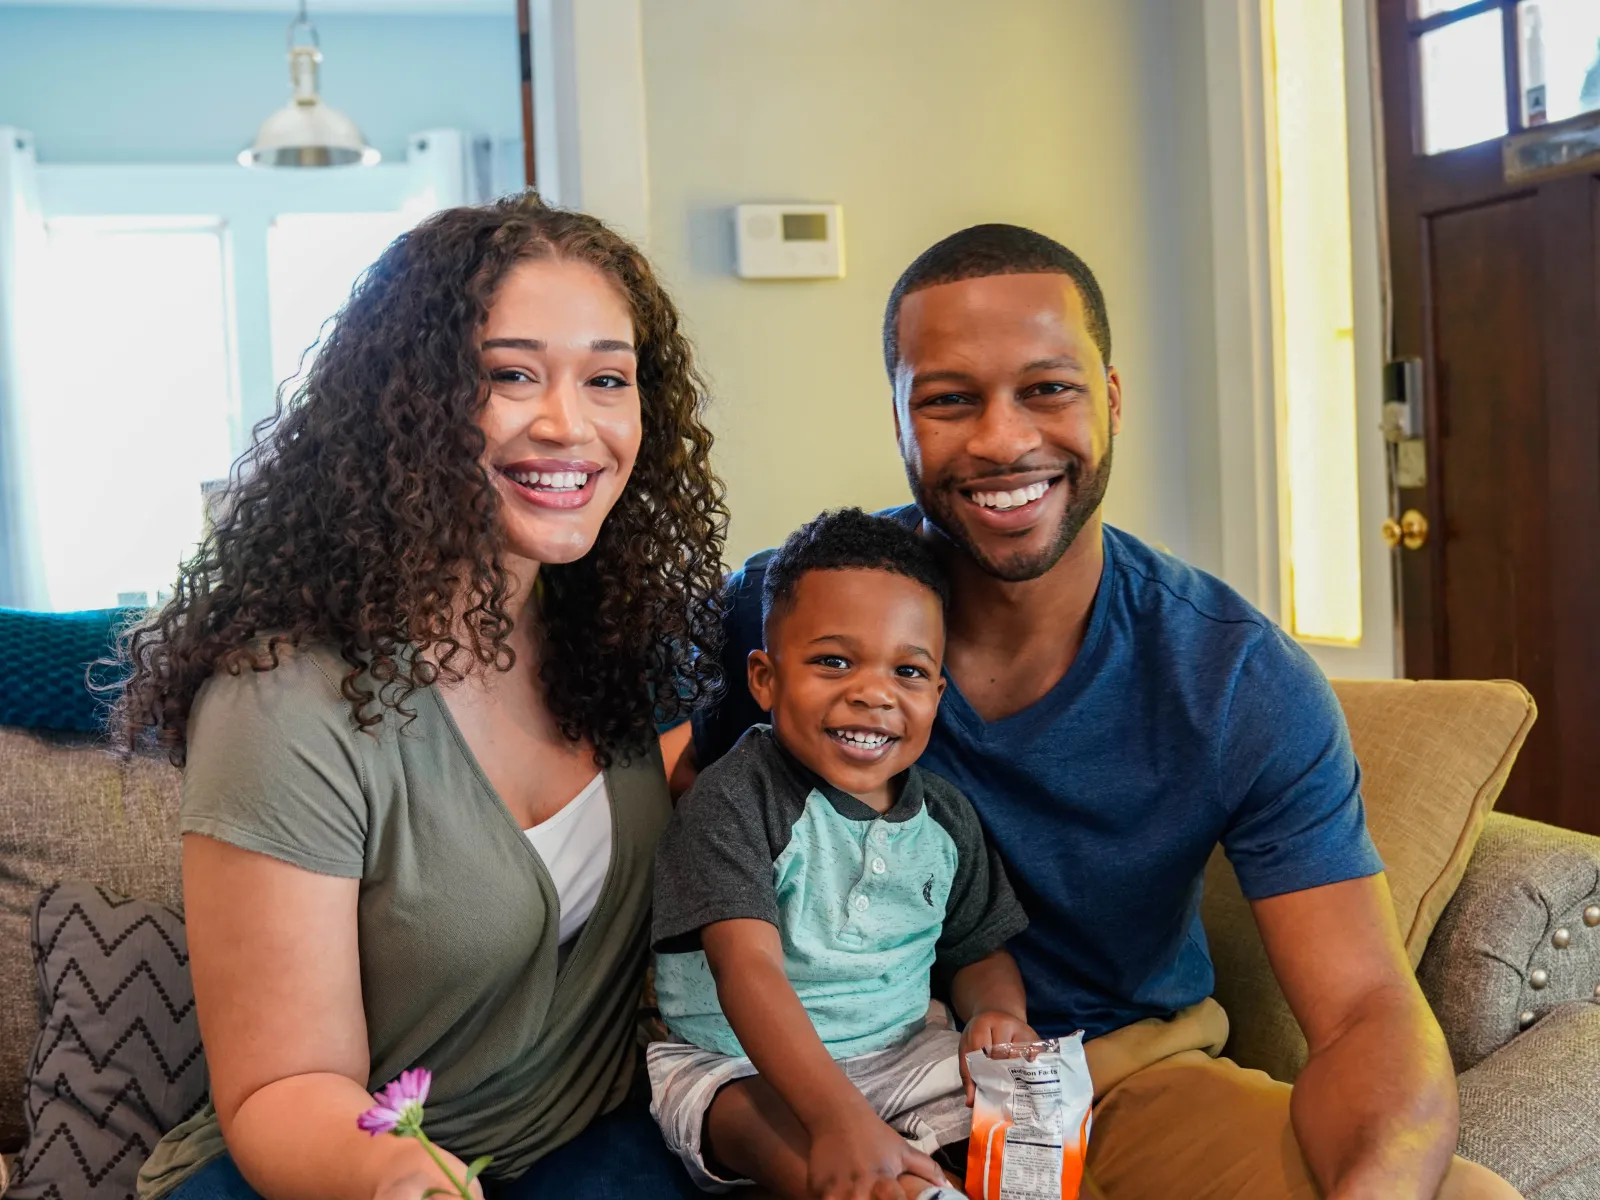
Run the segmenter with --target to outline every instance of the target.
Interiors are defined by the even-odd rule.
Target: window
[[[226,475],[231,461],[230,418],[236,410],[224,229],[220,221],[189,218],[63,218],[49,222],[40,323],[41,351],[27,400],[31,482],[49,606],[57,610],[109,607],[118,603],[153,603],[175,580],[180,559],[193,551],[202,530],[201,482]]]
[[[1500,137],[1508,133],[1502,14],[1492,10],[1421,34],[1419,42],[1424,151],[1432,155]]]
[[[64,610],[161,603],[203,533],[206,504],[201,485],[225,478],[238,451],[240,411],[231,254],[226,224],[220,218],[184,216],[63,216],[48,221],[39,318],[39,352],[26,389],[29,486],[42,558],[43,592],[49,608]],[[358,276],[416,216],[396,212],[279,214],[267,231],[266,299],[274,379],[298,381],[302,355],[345,302]],[[248,264],[252,280],[261,277],[260,265]]]
[[[1414,44],[1421,115],[1421,152],[1432,155],[1490,141],[1512,132],[1561,121],[1600,109],[1600,0],[1417,0],[1409,30]]]
[[[367,212],[363,213],[288,213],[279,215],[269,228],[267,241],[272,359],[275,382],[288,381],[285,396],[294,390],[312,360],[306,352],[316,346],[325,323],[340,311],[361,273],[377,259],[390,242],[414,224],[416,218],[401,212]]]
[[[1520,59],[1523,124],[1529,126],[1558,121],[1600,109],[1600,4],[1593,0],[1524,0],[1519,6]]]
[[[1338,0],[1280,0],[1269,7],[1272,109],[1276,134],[1275,220],[1277,236],[1274,288],[1282,373],[1279,404],[1283,459],[1287,604],[1283,615],[1296,637],[1335,644],[1357,645],[1362,637],[1362,598],[1356,420],[1351,214],[1342,1]]]

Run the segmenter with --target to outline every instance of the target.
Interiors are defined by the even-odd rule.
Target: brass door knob
[[[1392,549],[1402,545],[1409,550],[1418,550],[1426,544],[1429,531],[1429,524],[1425,516],[1415,509],[1408,509],[1398,520],[1392,517],[1386,518],[1381,527],[1381,535],[1386,545]]]

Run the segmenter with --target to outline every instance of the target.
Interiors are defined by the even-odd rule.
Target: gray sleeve
[[[699,931],[708,924],[731,919],[759,919],[777,925],[779,917],[773,871],[783,807],[771,774],[763,768],[761,749],[749,736],[701,775],[678,804],[657,847],[652,944],[657,953],[681,953],[700,949]],[[781,841],[786,843],[793,817],[782,828]]]
[[[218,674],[205,684],[191,714],[179,827],[183,832],[203,835],[325,875],[359,879],[364,874],[369,807],[364,786],[365,768],[351,723],[349,707],[309,650],[284,649],[277,667],[260,672],[245,668],[238,675]]]
[[[1028,920],[1012,890],[1000,860],[985,839],[974,809],[959,788],[924,770],[925,799],[931,816],[946,830],[956,845],[958,860],[955,877],[949,896],[943,928],[936,949],[936,965],[942,974],[956,971],[993,953],[1025,928]]]

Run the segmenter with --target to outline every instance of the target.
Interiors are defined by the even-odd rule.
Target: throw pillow
[[[114,609],[67,613],[35,613],[0,608],[0,642],[7,650],[0,662],[0,725],[54,731],[99,732],[104,728],[105,701],[88,689],[89,667],[113,652],[117,635],[128,622],[142,615],[139,609]],[[98,666],[93,674],[96,684],[112,683],[115,672]]]
[[[1508,682],[1444,681],[1335,681],[1333,685],[1344,711],[1362,773],[1362,787],[1370,833],[1385,865],[1399,927],[1413,968],[1419,962],[1442,911],[1460,883],[1479,836],[1537,713],[1531,697],[1520,685]],[[1272,973],[1252,917],[1229,864],[1219,851],[1206,871],[1203,917],[1217,973],[1216,996],[1230,1016],[1232,1034],[1225,1052],[1241,1064],[1291,1083],[1306,1060],[1305,1042]]]
[[[182,917],[161,905],[123,898],[92,884],[68,882],[51,887],[39,898],[33,913],[32,936],[43,1026],[31,1056],[27,1101],[28,1140],[7,1195],[10,1200],[61,1200],[65,1197],[134,1198],[138,1171],[162,1134],[196,1111],[206,1100],[207,1083],[194,1004]]]
[[[178,906],[180,902],[179,771],[163,758],[137,756],[126,759],[105,751],[82,734],[63,734],[0,728],[0,1153],[15,1154],[27,1140],[24,1101],[30,1050],[40,1029],[35,1000],[37,985],[31,962],[31,914],[41,892],[61,879],[89,879],[120,893]]]

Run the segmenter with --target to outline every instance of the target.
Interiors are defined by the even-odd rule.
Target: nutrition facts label
[[[1000,1193],[1008,1200],[1060,1200],[1063,1159],[1060,1117],[1063,1099],[1063,1083],[1058,1065],[1013,1059],[1006,1063],[1016,1086],[1012,1097],[1013,1125],[1006,1133]]]
[[[1008,1200],[1061,1200],[1062,1145],[1026,1142],[1007,1136],[1001,1179],[1001,1195]]]
[[[967,1177],[974,1194],[992,1200],[1078,1200],[1091,1115],[1092,1087],[1079,1033],[1070,1038],[971,1052],[966,1059],[976,1089]]]

